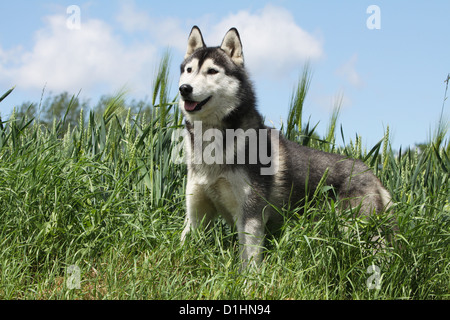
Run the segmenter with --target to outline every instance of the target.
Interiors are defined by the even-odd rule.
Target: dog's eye
[[[208,68],[207,74],[212,75],[217,74],[219,71],[215,69],[211,68],[209,70]]]
[[[190,67],[189,67],[186,69],[187,73],[191,73],[192,72],[192,68]]]

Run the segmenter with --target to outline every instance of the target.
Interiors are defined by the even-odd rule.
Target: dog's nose
[[[189,95],[193,92],[193,88],[192,86],[187,84],[184,84],[180,86],[179,90],[182,96],[185,97]]]

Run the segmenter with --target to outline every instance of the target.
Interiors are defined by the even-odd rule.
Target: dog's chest
[[[198,172],[191,175],[192,182],[202,185],[203,191],[214,204],[218,211],[227,218],[226,216],[228,216],[234,220],[234,217],[241,212],[242,208],[248,197],[251,191],[251,187],[246,174],[240,170],[222,172],[211,169],[211,170],[204,171],[199,174]]]

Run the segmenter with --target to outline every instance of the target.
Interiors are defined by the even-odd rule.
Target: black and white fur
[[[276,137],[277,146],[273,142],[274,134],[264,125],[262,117],[256,109],[256,98],[245,68],[241,41],[237,30],[233,28],[227,32],[220,47],[207,47],[198,27],[194,26],[189,36],[186,55],[181,67],[179,86],[181,97],[179,105],[184,115],[189,136],[186,147],[188,170],[186,193],[186,203],[187,211],[182,238],[184,242],[189,231],[200,226],[208,226],[219,214],[231,225],[236,227],[241,247],[241,257],[244,268],[249,262],[258,263],[261,259],[266,224],[271,222],[278,223],[282,221],[281,217],[268,203],[280,207],[290,204],[294,205],[300,203],[307,193],[314,191],[328,168],[326,184],[333,187],[338,197],[347,200],[348,206],[362,205],[360,211],[368,214],[385,210],[391,200],[390,195],[366,165],[359,161],[301,146],[284,138],[280,135]],[[261,175],[261,168],[268,166],[258,159],[257,163],[252,164],[200,163],[193,161],[195,133],[202,133],[211,128],[218,130],[225,136],[226,129],[255,129],[258,133],[257,138],[273,157],[271,165],[276,167],[274,175]],[[218,143],[224,148],[229,141],[213,141],[209,143]],[[248,152],[249,146],[248,138],[245,147]],[[195,130],[201,124],[201,131]]]

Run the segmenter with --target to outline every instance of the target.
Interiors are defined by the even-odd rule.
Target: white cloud
[[[184,56],[187,46],[187,41],[190,30],[189,28],[183,27],[183,23],[179,19],[167,17],[159,20],[154,20],[154,23],[151,29],[151,33],[157,40],[159,44],[173,48],[179,50]]]
[[[18,57],[16,52],[16,60],[14,64],[5,62],[12,59],[12,52],[2,52],[0,61],[3,74],[10,81],[24,88],[42,89],[45,85],[48,90],[76,92],[81,89],[91,89],[96,86],[101,86],[110,90],[116,90],[125,84],[142,86],[141,82],[149,70],[143,70],[143,66],[148,66],[151,70],[156,48],[152,45],[147,44],[136,46],[125,46],[119,37],[115,36],[109,25],[100,20],[91,19],[82,21],[80,30],[70,30],[66,25],[66,15],[53,15],[45,18],[45,27],[37,31],[34,38],[34,45],[30,51],[20,50]]]
[[[358,55],[354,54],[351,58],[342,65],[336,70],[336,74],[344,79],[353,86],[357,88],[363,87],[364,83],[364,82],[362,78],[356,69],[356,65],[358,60]]]
[[[137,9],[134,1],[129,1],[121,3],[121,8],[119,13],[116,17],[117,22],[122,26],[124,30],[128,32],[143,31],[147,30],[151,24],[151,19],[149,15],[145,12]]]
[[[82,18],[80,30],[70,30],[66,24],[68,16],[63,14],[44,17],[44,26],[35,33],[32,47],[26,50],[19,46],[13,49],[3,50],[0,46],[0,63],[1,81],[20,86],[24,89],[42,89],[45,85],[47,90],[77,92],[81,89],[87,94],[100,90],[104,93],[114,91],[125,85],[133,91],[148,91],[152,75],[159,58],[157,48],[171,47],[184,55],[190,30],[189,21],[171,17],[158,17],[142,11],[132,2],[126,2],[117,13],[115,28],[104,20]],[[241,11],[226,17],[216,23],[206,14],[197,19],[202,30],[207,44],[218,45],[229,28],[237,26],[243,42],[246,64],[254,76],[283,76],[292,70],[300,70],[306,60],[320,58],[323,54],[322,45],[320,41],[297,25],[291,13],[284,8],[269,5],[255,12]]]
[[[128,1],[123,3],[120,11],[116,17],[116,20],[124,30],[130,33],[136,33],[140,32],[146,34],[148,38],[152,39],[159,45],[174,48],[180,51],[186,50],[188,34],[188,28],[181,26],[182,21],[176,18],[168,17],[152,16],[148,13],[138,9],[133,1]]]
[[[219,44],[228,29],[232,27],[236,27],[240,34],[243,45],[244,55],[247,66],[253,74],[257,74],[282,75],[294,69],[300,70],[306,60],[314,60],[323,56],[323,51],[321,41],[317,39],[297,25],[291,13],[284,8],[268,5],[255,13],[251,13],[247,11],[241,11],[225,18],[212,28],[211,36]],[[204,39],[208,43],[209,39]]]

